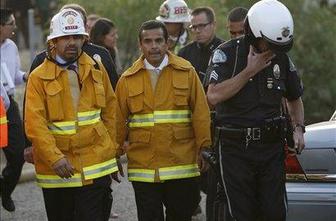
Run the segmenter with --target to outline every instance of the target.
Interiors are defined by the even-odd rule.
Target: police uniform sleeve
[[[206,72],[206,77],[204,85],[206,87],[210,84],[216,84],[228,79],[232,77],[232,59],[229,55],[228,50],[225,48],[217,48],[213,53],[209,61],[209,65]]]
[[[289,100],[295,100],[302,96],[303,92],[303,87],[302,82],[299,76],[298,75],[297,70],[295,66],[289,57],[288,55],[287,60],[287,76],[285,84],[286,86],[286,90],[284,96]]]

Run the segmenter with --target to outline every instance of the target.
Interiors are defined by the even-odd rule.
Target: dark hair
[[[242,7],[235,7],[237,8],[233,8],[229,13],[227,19],[230,22],[239,22],[244,21],[248,12],[248,10],[246,8]]]
[[[85,9],[80,5],[75,3],[70,3],[72,4],[66,4],[59,10],[68,9],[72,9],[76,11],[82,15],[84,24],[85,26],[87,22],[87,14]]]
[[[8,21],[11,15],[13,15],[13,11],[11,9],[5,8],[1,8],[0,11],[0,16],[1,16],[0,20],[1,18],[0,23],[1,25],[5,25]]]
[[[145,30],[159,29],[158,28],[162,29],[164,36],[165,41],[167,42],[168,40],[168,32],[166,27],[164,23],[160,21],[154,20],[150,20],[145,22],[140,26],[138,34],[139,41],[141,41],[142,37],[142,32]]]
[[[210,7],[198,7],[193,10],[192,9],[191,15],[194,16],[198,15],[202,13],[205,13],[207,17],[209,23],[210,21],[211,23],[215,21],[215,14],[214,10]]]
[[[106,18],[99,18],[93,26],[89,34],[90,34],[90,39],[92,43],[105,47],[104,43],[103,45],[104,36],[108,34],[111,30],[113,28],[115,28],[115,24],[110,20]]]

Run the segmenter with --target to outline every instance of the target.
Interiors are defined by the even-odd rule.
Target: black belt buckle
[[[261,138],[261,129],[259,128],[252,128],[252,140],[260,140]]]

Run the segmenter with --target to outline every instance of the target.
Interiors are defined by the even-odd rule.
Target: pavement
[[[33,165],[25,163],[20,182],[13,193],[12,197],[16,206],[16,211],[11,213],[5,210],[1,206],[0,213],[0,221],[47,221],[43,200],[42,192],[35,182],[35,173]],[[110,221],[137,221],[135,198],[134,200],[134,193],[130,182],[127,181],[127,178],[122,178],[122,183],[112,182],[113,196],[114,200],[112,210],[120,216],[115,219],[110,218]],[[193,221],[205,221],[205,195],[202,194],[202,200],[200,204],[203,212],[197,216],[193,217]],[[126,167],[126,163],[123,163],[124,170]]]

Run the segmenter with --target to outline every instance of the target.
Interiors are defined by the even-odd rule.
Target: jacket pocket
[[[181,141],[194,138],[194,134],[193,129],[192,127],[173,127],[173,131],[175,140]]]
[[[184,73],[178,73],[173,76],[174,98],[176,106],[184,106],[188,105],[188,97],[189,92],[188,87],[188,75]]]
[[[134,130],[129,133],[129,139],[130,143],[148,143],[150,142],[151,132],[146,130]]]
[[[151,131],[140,129],[136,129],[138,130],[131,130],[129,134],[129,139],[130,145],[128,149],[127,150],[127,156],[129,160],[129,165],[138,167],[139,168],[145,168],[150,164],[152,163],[154,155],[153,153],[153,149],[150,144],[151,135]]]
[[[55,81],[49,82],[46,84],[47,104],[48,110],[47,110],[49,117],[49,121],[60,121],[64,119],[64,115],[62,99],[61,92],[63,90],[61,86],[58,81],[54,80]]]
[[[67,151],[69,150],[70,142],[70,137],[66,135],[54,135],[54,136],[56,143],[56,147],[63,152],[63,151]]]
[[[111,140],[111,138],[109,135],[108,131],[105,126],[104,124],[98,124],[94,126],[95,136],[95,140],[94,142],[95,148],[94,148],[97,155],[102,161],[106,161],[111,159],[115,157],[116,151],[116,142]]]
[[[102,72],[97,70],[91,70],[92,75],[94,82],[94,86],[96,102],[97,107],[105,107],[106,105],[105,94],[105,90],[102,78]]]
[[[136,113],[141,112],[144,108],[144,89],[142,84],[130,84],[129,87],[128,103],[129,109],[131,113]]]
[[[192,163],[196,162],[196,151],[197,153],[194,137],[193,127],[173,127],[173,133],[174,139],[171,145],[171,150],[170,150],[173,155],[174,160],[175,159],[176,163],[182,164],[183,163]]]

